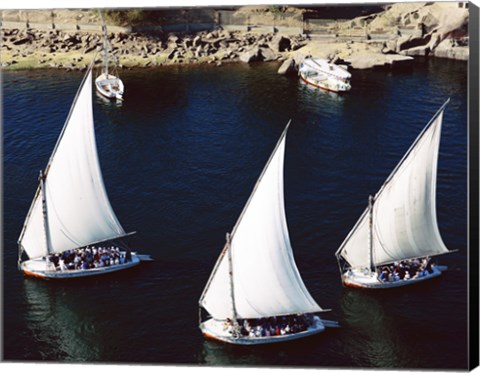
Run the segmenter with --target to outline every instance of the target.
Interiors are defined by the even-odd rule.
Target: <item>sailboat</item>
[[[283,167],[286,135],[290,122],[286,127],[256,184],[250,197],[231,233],[227,235],[226,243],[216,263],[199,301],[199,327],[205,337],[232,344],[245,345],[264,344],[292,340],[316,334],[325,330],[325,324],[315,313],[323,311],[306,289],[295,263],[289,237],[285,214],[283,186]],[[203,321],[202,310],[206,310],[211,317]]]
[[[428,123],[376,194],[370,197],[367,207],[336,253],[343,284],[347,286],[376,289],[389,288],[413,284],[439,276],[448,267],[432,264],[431,257],[451,253],[441,239],[436,217],[436,186],[437,164],[441,134],[443,114],[449,100],[447,100]]]
[[[131,252],[129,248],[122,244],[114,248],[119,257],[118,264],[106,256],[98,262],[99,266],[90,265],[86,268],[67,269],[59,266],[55,259],[63,261],[64,256],[74,255],[74,250],[86,250],[84,254],[106,254],[105,242],[116,242],[134,233],[126,233],[113,211],[106,192],[98,159],[95,137],[92,103],[92,64],[83,80],[75,98],[64,126],[45,170],[40,172],[38,186],[18,240],[19,251],[18,260],[20,270],[27,275],[50,279],[84,277],[114,272],[135,266],[140,263],[142,256]],[[28,260],[22,260],[24,255],[28,256]]]
[[[96,78],[95,83],[97,91],[102,95],[110,99],[115,99],[119,100],[123,99],[124,89],[124,84],[115,71],[109,71],[109,51],[111,48],[108,38],[107,30],[102,14],[102,27],[104,34],[104,38],[103,53],[104,59],[103,68],[101,74]]]
[[[331,63],[324,59],[320,58],[306,57],[299,67],[299,76],[304,82],[318,88],[333,92],[340,93],[349,91],[351,88],[350,80],[352,75],[341,66]]]

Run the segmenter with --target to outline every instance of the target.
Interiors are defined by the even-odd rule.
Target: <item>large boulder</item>
[[[393,39],[395,40],[389,40],[385,42],[382,48],[381,52],[384,54],[396,54],[397,42],[397,40]]]
[[[413,62],[413,57],[400,55],[384,54],[380,52],[363,52],[361,53],[355,53],[345,58],[345,62],[349,63],[352,68],[357,69],[366,69],[396,65]]]
[[[396,55],[386,55],[385,65],[388,66],[395,67],[409,65],[414,62],[414,58],[410,56]]]
[[[454,40],[450,39],[446,39],[439,43],[433,52],[433,54],[437,57],[447,58],[461,60],[468,60],[469,56],[469,50],[468,45],[465,46],[457,44],[459,43]]]
[[[259,61],[261,61],[263,58],[260,48],[257,46],[252,48],[241,54],[239,58],[241,62],[249,63]]]
[[[278,70],[277,73],[281,75],[285,75],[290,74],[295,72],[295,62],[293,58],[287,58],[282,64]]]
[[[426,47],[429,43],[431,39],[431,34],[426,34],[428,35],[414,37],[416,36],[404,36],[400,37],[397,39],[396,48],[396,52],[399,53],[403,51],[406,51],[413,48],[424,47]]]
[[[269,48],[276,52],[283,52],[291,49],[291,40],[288,38],[284,36],[280,35],[276,35],[268,44]]]
[[[200,35],[196,35],[198,36],[195,36],[192,42],[194,47],[198,47],[203,45],[205,43],[202,40],[201,36]]]
[[[430,52],[430,48],[427,46],[418,46],[420,47],[416,47],[408,49],[404,51],[400,52],[400,54],[407,56],[428,56]]]
[[[22,45],[31,41],[32,40],[28,37],[24,37],[19,39],[18,39],[14,41],[13,42],[14,45]]]
[[[259,47],[263,62],[264,61],[273,61],[277,59],[279,57],[277,53],[276,53],[271,49],[267,47]]]

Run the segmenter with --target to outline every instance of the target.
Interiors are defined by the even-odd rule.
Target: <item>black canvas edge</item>
[[[469,82],[469,170],[469,266],[469,325],[469,371],[479,366],[479,353],[480,349],[479,342],[479,271],[480,267],[479,256],[479,211],[480,207],[479,202],[479,44],[479,7],[471,2],[469,2]]]

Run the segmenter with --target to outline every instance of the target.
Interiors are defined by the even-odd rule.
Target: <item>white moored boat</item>
[[[295,263],[289,237],[285,214],[283,186],[283,171],[285,142],[288,124],[278,142],[231,234],[227,234],[227,241],[213,270],[199,301],[199,314],[200,328],[205,337],[232,344],[247,345],[273,343],[301,338],[322,332],[327,325],[314,313],[323,311],[309,293],[304,284]],[[202,309],[206,310],[211,317],[202,323]],[[334,322],[329,322],[329,326],[337,326]]]
[[[418,283],[439,276],[446,267],[433,265],[429,259],[434,256],[451,253],[446,247],[440,235],[436,217],[436,184],[437,164],[443,115],[448,100],[438,111],[421,133],[374,197],[370,197],[368,206],[335,254],[341,270],[343,284],[348,286],[375,289],[396,287]]]
[[[104,58],[104,62],[102,71],[100,75],[96,78],[95,83],[97,91],[102,95],[110,99],[123,99],[124,89],[124,85],[122,81],[117,75],[115,65],[114,66],[114,71],[109,71],[109,51],[112,49],[108,40],[108,36],[106,26],[104,22],[103,22],[104,40],[103,54]],[[103,21],[103,17],[100,12],[101,17]]]
[[[108,73],[108,67],[105,67],[104,71],[96,78],[95,83],[98,92],[104,96],[110,99],[123,99],[124,85],[121,79],[117,76]]]
[[[319,88],[334,92],[345,92],[350,90],[351,88],[350,82],[351,74],[342,67],[329,62],[325,59],[308,57],[301,63],[299,70],[299,74],[302,80],[306,83]]]
[[[134,233],[126,233],[119,222],[110,204],[104,185],[98,158],[95,138],[92,102],[92,67],[90,67],[77,93],[62,131],[44,172],[40,171],[39,183],[18,241],[19,249],[19,268],[27,275],[45,278],[71,278],[105,274],[132,267],[139,264],[140,260],[150,258],[130,252],[129,248],[116,242]],[[97,252],[97,247],[106,256],[94,264],[92,259],[82,270],[78,265],[73,269],[58,266],[52,258],[57,259],[61,256],[69,254],[75,250],[84,250]],[[117,260],[108,257],[107,251],[98,246],[105,242],[115,242],[123,248],[121,252],[117,245],[114,251]],[[28,256],[28,260],[22,261],[24,253]]]

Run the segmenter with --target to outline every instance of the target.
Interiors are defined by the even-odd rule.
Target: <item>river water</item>
[[[93,95],[98,151],[106,187],[114,210],[126,231],[138,231],[130,243],[140,251],[153,255],[156,261],[109,277],[57,283],[26,278],[17,269],[17,240],[36,187],[38,171],[44,168],[57,139],[83,74],[51,70],[3,72],[4,284],[4,360],[17,361],[128,362],[195,365],[435,368],[467,368],[467,63],[438,59],[418,60],[413,69],[398,71],[353,71],[352,90],[344,96],[312,89],[295,78],[276,75],[277,64],[170,67],[122,71],[126,88],[125,101],[119,106]],[[323,308],[333,309],[322,317],[339,321],[342,326],[310,338],[285,344],[256,347],[235,347],[204,340],[198,328],[198,300],[224,243],[225,233],[232,228],[288,119],[293,119],[287,138],[285,166],[285,195],[287,220],[296,262],[308,290]],[[437,210],[440,232],[448,249],[459,251],[438,259],[450,268],[439,278],[417,286],[377,292],[343,289],[334,254],[364,209],[369,195],[375,193],[432,115],[450,97],[451,101],[445,112],[438,167]]]

